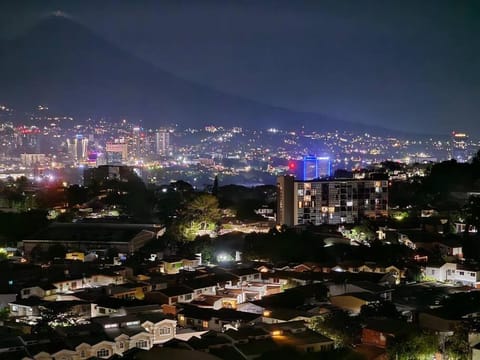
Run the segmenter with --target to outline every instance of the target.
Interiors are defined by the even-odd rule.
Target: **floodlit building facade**
[[[155,146],[156,154],[164,156],[167,155],[170,149],[170,132],[167,130],[158,130],[155,135]]]
[[[315,225],[330,224],[354,223],[363,217],[388,216],[388,180],[380,179],[344,179],[326,180],[296,181],[292,176],[282,176],[277,179],[278,202],[277,224],[291,226],[309,224]]]

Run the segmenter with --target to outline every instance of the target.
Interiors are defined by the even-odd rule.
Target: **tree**
[[[48,257],[51,261],[52,260],[56,258],[65,258],[66,252],[67,252],[66,247],[60,244],[53,244],[55,245],[51,245],[48,249]]]
[[[202,230],[206,230],[210,224],[215,224],[221,219],[221,215],[217,198],[212,195],[208,194],[201,194],[188,204],[186,208],[186,214],[191,217],[192,221],[200,223],[200,227]]]
[[[215,252],[213,240],[207,235],[203,236],[197,236],[194,241],[183,244],[183,251],[186,256],[193,256],[196,254],[200,253],[202,258],[202,263],[209,263],[213,261]]]
[[[219,208],[218,200],[214,195],[203,193],[198,195],[186,205],[184,209],[179,212],[179,216],[170,228],[170,234],[178,240],[185,241],[192,241],[202,231],[210,230],[211,231],[215,230],[217,224],[221,217],[221,212]]]
[[[106,259],[110,260],[108,261],[113,261],[114,258],[118,256],[119,252],[118,248],[114,247],[109,247],[106,252]]]
[[[172,191],[168,188],[164,188],[165,191],[161,191],[156,194],[155,205],[156,214],[161,222],[166,225],[170,225],[177,214],[182,208],[184,203],[184,198],[180,192]]]
[[[356,236],[359,240],[373,241],[375,238],[375,232],[373,226],[366,220],[365,220],[360,224],[356,225],[352,230],[352,235]]]
[[[386,317],[392,319],[399,318],[400,314],[393,303],[390,301],[383,301],[378,303],[372,303],[367,305],[363,305],[361,308],[360,315],[364,317]]]
[[[73,206],[87,202],[88,198],[88,189],[79,185],[75,184],[70,186],[66,189],[66,199],[69,205],[69,206]]]
[[[353,178],[353,174],[351,171],[344,169],[338,169],[336,170],[335,171],[333,177],[337,179],[342,178]]]
[[[465,233],[468,234],[470,226],[474,226],[478,229],[480,229],[480,197],[476,196],[470,196],[466,204],[463,209],[463,213],[465,220]]]
[[[46,212],[35,210],[36,211],[31,211],[19,213],[6,213],[0,212],[0,235],[6,238],[10,242],[14,242],[19,241],[36,232],[47,225],[48,221]]]
[[[337,311],[326,315],[314,317],[310,322],[309,327],[313,330],[334,340],[337,346],[345,346],[349,344],[355,343],[360,333],[361,326],[357,318],[349,316],[346,312],[341,311]]]
[[[5,307],[0,309],[0,321],[4,321],[8,319],[10,314],[10,310],[9,307]]]
[[[439,345],[439,339],[437,335],[429,332],[412,332],[403,337],[394,338],[387,350],[390,359],[407,360],[431,360],[436,352],[438,351]]]
[[[37,245],[31,250],[30,255],[31,259],[35,262],[41,262],[45,260],[48,260],[47,253],[41,246]]]
[[[0,262],[7,260],[8,256],[8,254],[6,250],[2,248],[0,250]]]
[[[65,190],[63,186],[53,186],[47,187],[41,190],[36,192],[36,204],[38,208],[43,209],[48,209],[53,208],[57,206],[64,206],[67,200]]]
[[[214,181],[212,189],[212,195],[216,197],[218,194],[219,183],[218,182],[218,175],[216,175],[214,179]]]
[[[448,356],[448,359],[463,360],[470,359],[470,348],[468,340],[468,329],[464,324],[457,326],[454,330],[454,334],[445,339],[445,351]]]
[[[170,188],[174,191],[179,192],[185,194],[192,194],[194,191],[194,189],[192,185],[182,180],[178,180],[170,183]]]

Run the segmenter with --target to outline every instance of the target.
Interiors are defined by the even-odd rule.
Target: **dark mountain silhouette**
[[[334,129],[374,130],[361,125],[344,122],[318,114],[297,112],[267,105],[225,93],[182,79],[132,55],[98,36],[82,25],[64,17],[55,16],[43,20],[24,35],[3,45],[0,49],[0,102],[8,103],[18,109],[29,109],[38,104],[46,104],[60,113],[82,116],[109,116],[143,120],[145,126],[157,126],[176,123],[183,127],[211,124],[266,128],[271,126],[296,129],[304,125],[307,129],[328,130]]]

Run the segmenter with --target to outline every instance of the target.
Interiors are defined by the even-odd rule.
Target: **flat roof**
[[[131,240],[142,231],[149,231],[154,232],[157,230],[154,224],[123,224],[101,223],[53,223],[46,228],[31,236],[25,239],[25,241],[64,241],[73,242],[77,241],[88,242],[127,242]]]

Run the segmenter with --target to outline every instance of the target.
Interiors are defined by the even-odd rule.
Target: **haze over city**
[[[443,1],[406,1],[390,3],[347,1],[283,1],[144,1],[139,4],[126,1],[81,2],[45,1],[2,2],[0,10],[0,38],[9,39],[19,37],[55,12],[89,28],[94,35],[105,39],[126,52],[178,77],[227,93],[241,96],[259,103],[292,110],[319,113],[325,118],[418,133],[447,134],[454,130],[478,133],[478,75],[476,69],[480,50],[476,35],[480,29],[478,5],[473,2]],[[138,117],[151,118],[153,122],[177,122],[182,119],[180,114],[154,109],[138,109]],[[280,127],[292,120],[292,116],[280,116],[277,125],[273,119],[269,126]],[[217,117],[210,119],[217,126],[231,120],[218,118],[220,114],[225,118],[226,112],[209,113]],[[237,108],[228,108],[230,118],[245,119]],[[154,84],[150,84],[143,95],[148,97]],[[106,105],[96,110],[115,112]],[[79,49],[79,57],[89,57]],[[59,97],[46,98],[53,102]],[[89,76],[80,72],[77,76]],[[198,120],[201,125],[205,119]]]

